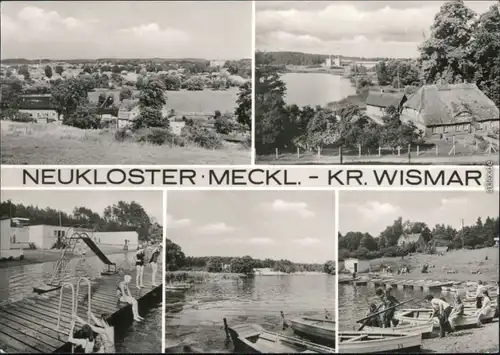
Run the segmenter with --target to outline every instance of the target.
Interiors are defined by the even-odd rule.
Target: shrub
[[[225,115],[216,119],[215,120],[214,127],[217,133],[224,134],[228,134],[232,132],[234,125],[232,120]]]
[[[156,145],[162,145],[168,142],[172,141],[173,133],[169,130],[171,129],[151,127],[153,128],[144,129],[137,132],[137,136],[136,140],[139,142],[145,142],[150,143]]]
[[[203,148],[214,149],[218,149],[223,146],[223,142],[220,136],[216,133],[206,128],[197,126],[196,125],[192,126],[187,125],[182,128],[181,133],[181,137],[185,139],[187,142],[191,142],[196,144]]]
[[[36,119],[35,119],[30,115],[28,113],[22,112],[16,112],[12,117],[11,115],[11,120],[15,122],[36,122]]]
[[[128,138],[132,136],[131,132],[129,129],[125,128],[121,128],[114,132],[114,139],[117,141],[122,142]]]

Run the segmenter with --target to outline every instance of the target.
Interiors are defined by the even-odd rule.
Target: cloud
[[[191,220],[187,218],[176,219],[171,215],[167,215],[167,228],[180,228],[188,226],[191,224]]]
[[[131,36],[135,39],[143,40],[144,41],[155,42],[159,45],[164,45],[167,43],[158,43],[158,41],[165,42],[184,42],[189,40],[189,36],[184,31],[177,29],[173,28],[169,28],[161,29],[157,23],[151,23],[147,24],[142,24],[138,26],[118,30],[118,32],[127,36]]]
[[[253,238],[227,238],[223,239],[223,242],[228,244],[249,245],[269,245],[277,243],[272,239],[270,238],[259,237],[255,237]]]
[[[387,216],[397,215],[401,211],[400,207],[389,203],[380,202],[376,201],[368,201],[365,203],[357,207],[358,212],[364,219],[375,220],[379,220],[382,218],[387,218]]]
[[[320,241],[320,240],[316,238],[311,238],[308,237],[304,238],[294,239],[293,242],[302,246],[308,246],[315,245],[321,242]]]
[[[452,198],[443,198],[440,200],[441,206],[440,205],[441,210],[443,208],[456,207],[456,205],[460,205],[467,204],[469,201],[470,200],[464,197],[454,197]]]
[[[277,199],[272,202],[271,209],[275,211],[292,212],[298,213],[301,216],[305,218],[314,216],[314,212],[313,212],[308,208],[308,204],[304,202],[290,202],[278,199]]]
[[[225,233],[230,232],[235,230],[237,228],[230,226],[223,222],[217,222],[219,223],[214,223],[205,225],[201,227],[200,227],[199,231],[202,233],[207,234],[212,234]]]

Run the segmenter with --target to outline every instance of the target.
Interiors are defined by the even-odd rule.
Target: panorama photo
[[[251,113],[252,3],[247,1],[204,2],[81,1],[37,2],[1,2],[1,164],[251,164]]]
[[[255,49],[255,136],[256,160],[258,164],[452,164],[483,164],[488,161],[498,164],[500,104],[500,17],[498,1],[451,1],[322,1],[256,2]]]
[[[1,222],[0,255],[0,353],[159,353],[162,349],[162,311],[163,291],[162,278],[163,258],[163,194],[159,191],[42,191],[2,190],[0,208]]]

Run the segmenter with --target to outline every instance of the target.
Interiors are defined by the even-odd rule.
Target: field
[[[160,146],[131,142],[119,142],[114,140],[112,131],[102,130],[82,130],[72,127],[56,124],[34,123],[21,123],[6,121],[1,121],[1,163],[14,165],[33,164],[60,164],[64,165],[91,164],[214,164],[250,164],[250,150],[227,144],[223,149],[211,150],[194,146],[190,147],[178,147]]]

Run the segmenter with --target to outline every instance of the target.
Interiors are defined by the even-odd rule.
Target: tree
[[[9,77],[11,78],[0,79],[0,88],[1,92],[0,99],[0,106],[2,111],[8,108],[17,108],[20,100],[20,96],[23,92],[23,84],[20,80],[15,77]]]
[[[155,108],[149,107],[143,107],[139,116],[134,121],[134,129],[146,128],[147,127],[152,127],[168,129],[170,126],[169,119],[163,116],[161,111]]]
[[[128,203],[124,201],[119,201],[119,202],[105,208],[103,215],[103,219],[110,227],[110,228],[119,226],[123,230],[134,230],[138,232],[140,241],[145,240],[150,226],[151,226],[151,221],[149,216],[141,205],[134,201]]]
[[[218,257],[210,257],[207,262],[205,268],[207,272],[216,272],[214,273],[222,272],[222,265],[223,263],[222,258]]]
[[[328,274],[332,275],[336,273],[336,263],[332,260],[328,260],[324,265],[323,271]]]
[[[50,79],[53,75],[53,73],[52,68],[48,65],[47,65],[44,70],[45,72],[45,76]]]
[[[233,130],[234,125],[231,117],[226,114],[222,116],[217,118],[216,118],[214,123],[214,127],[217,133],[224,134],[228,134],[232,132]]]
[[[500,56],[497,54],[500,53],[500,10],[498,4],[493,4],[489,10],[480,16],[473,26],[472,41],[470,47],[475,70],[474,79],[479,88],[492,100],[494,101],[497,107],[500,107]]]
[[[30,75],[29,71],[28,66],[24,65],[18,69],[18,73],[21,75],[23,75],[25,80],[29,80],[30,79]]]
[[[191,76],[188,80],[184,82],[184,86],[187,90],[194,91],[200,91],[204,90],[205,86],[205,81],[203,77],[198,75],[193,75],[195,76]]]
[[[369,251],[377,250],[377,246],[378,247],[376,240],[369,234],[367,233],[366,232],[360,241],[360,247],[364,247],[365,248]]]
[[[55,67],[55,71],[58,75],[62,75],[63,71],[64,73],[64,68],[62,66],[58,65]]]
[[[127,87],[125,87],[120,91],[120,95],[119,97],[120,101],[122,101],[126,99],[131,99],[133,94],[131,89]]]
[[[434,23],[431,27],[431,36],[420,47],[420,62],[422,63],[423,77],[426,83],[433,83],[442,78],[445,82],[452,83],[461,82],[472,79],[473,68],[469,49],[472,33],[471,23],[475,15],[475,13],[464,5],[463,0],[453,0],[443,4],[434,19]]]
[[[79,78],[72,78],[62,81],[51,89],[52,101],[56,111],[59,115],[63,114],[63,117],[69,117],[76,111],[77,107],[83,103],[86,100],[88,91],[94,88],[95,82],[91,77],[87,78],[81,77]]]
[[[252,120],[251,116],[252,114],[251,109],[252,111],[252,91],[251,82],[247,82],[240,87],[239,90],[238,98],[236,102],[238,106],[235,110],[235,114],[237,118],[237,122],[247,127],[251,130],[252,126]]]
[[[165,90],[165,86],[161,80],[156,79],[148,81],[142,88],[140,92],[139,98],[139,102],[141,109],[146,107],[161,110],[166,103]]]
[[[186,259],[185,255],[182,251],[181,247],[167,238],[165,240],[165,247],[164,249],[166,253],[165,256],[166,261],[165,270],[168,271],[174,271],[180,269],[185,263]]]
[[[96,129],[100,127],[100,118],[96,111],[96,108],[92,105],[91,105],[86,101],[80,101],[76,109],[67,115],[64,116],[63,120],[63,124],[70,126],[76,127],[82,129]]]
[[[230,263],[231,267],[231,271],[235,273],[240,273],[248,275],[253,274],[254,264],[254,260],[249,256],[245,256],[240,258],[241,257],[233,258]]]

